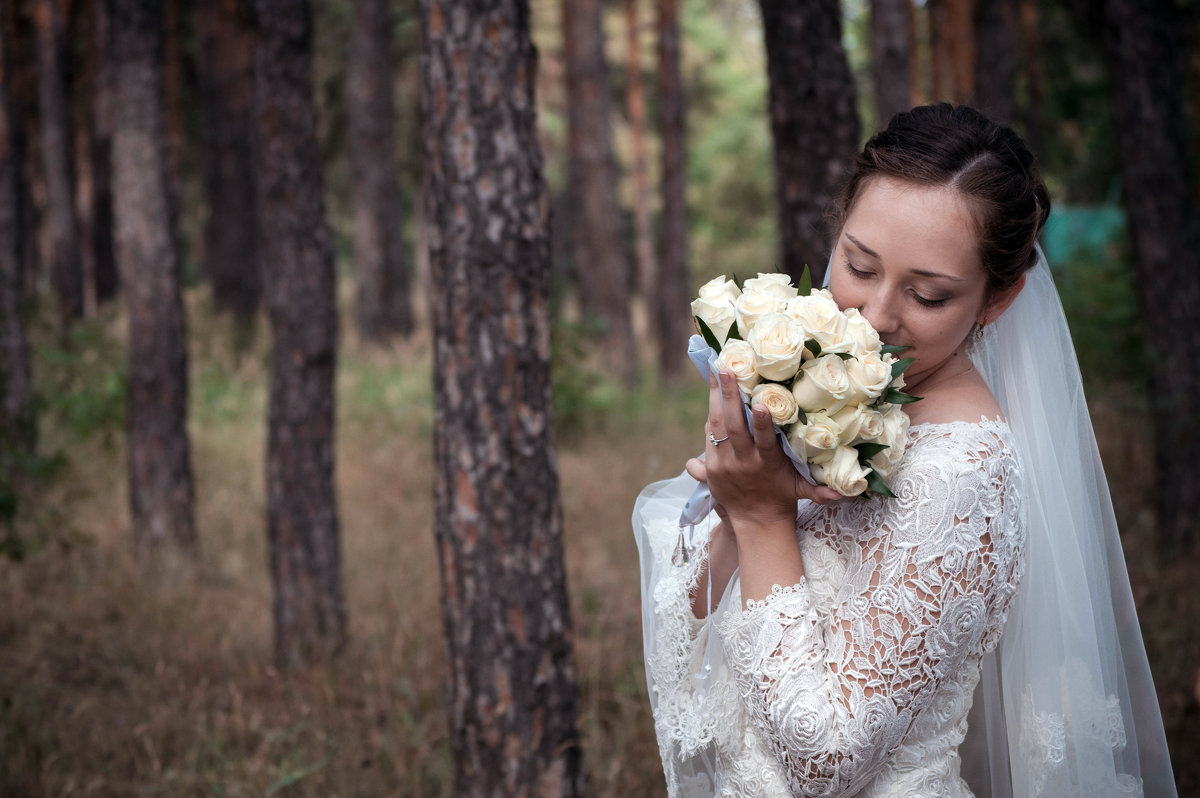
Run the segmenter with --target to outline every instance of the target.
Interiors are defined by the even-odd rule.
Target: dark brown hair
[[[835,197],[830,212],[834,230],[840,231],[859,193],[870,180],[885,176],[920,185],[952,187],[963,194],[975,211],[981,262],[988,274],[988,294],[1010,287],[1037,261],[1033,248],[1050,211],[1050,200],[1032,154],[1021,138],[1009,128],[995,123],[971,107],[940,104],[919,107],[894,115],[886,129],[873,136],[852,163],[852,172]]]

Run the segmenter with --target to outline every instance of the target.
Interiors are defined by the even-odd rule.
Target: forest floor
[[[21,558],[0,557],[0,796],[447,796],[452,794],[438,574],[432,536],[431,373],[428,337],[383,351],[366,351],[346,331],[338,383],[337,483],[351,642],[336,663],[284,675],[271,666],[270,586],[266,563],[264,468],[267,338],[262,328],[248,345],[226,320],[213,319],[203,298],[189,295],[192,452],[200,548],[198,568],[185,580],[139,573],[131,557],[120,399],[123,319],[117,311],[82,326],[66,344],[44,330],[35,335],[39,385],[45,397],[41,451],[58,455],[19,518]],[[637,554],[628,522],[634,499],[645,483],[675,475],[698,448],[706,400],[698,379],[681,388],[620,391],[575,365],[560,368],[559,451],[566,554],[582,694],[581,726],[591,796],[663,794],[642,663]],[[1144,404],[1115,390],[1092,404],[1098,435],[1109,468],[1131,576],[1171,743],[1181,796],[1200,795],[1200,554],[1159,565],[1148,489],[1154,478],[1147,426],[1127,422]]]

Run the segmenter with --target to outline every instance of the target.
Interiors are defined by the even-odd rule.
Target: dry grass
[[[449,796],[452,784],[442,676],[444,655],[432,526],[428,342],[367,354],[348,339],[339,382],[338,480],[351,644],[338,663],[284,676],[271,668],[270,589],[266,568],[263,471],[264,335],[238,358],[230,354],[233,333],[192,297],[193,412],[191,425],[201,548],[199,567],[185,580],[140,577],[130,559],[123,453],[119,434],[74,435],[50,418],[44,432],[45,447],[66,452],[66,470],[44,486],[22,523],[22,534],[46,544],[22,562],[0,561],[0,795]],[[696,445],[701,392],[642,393],[629,402],[609,402],[559,448],[567,555],[583,700],[581,721],[592,795],[660,795],[661,778],[644,691],[636,553],[627,521],[634,496],[646,482],[674,474]],[[1197,765],[1190,762],[1200,730],[1196,685],[1200,656],[1194,618],[1200,615],[1193,560],[1160,569],[1150,552],[1154,521],[1146,509],[1147,442],[1116,436],[1124,406],[1115,400],[1098,406],[1098,428],[1106,441],[1122,440],[1106,457],[1133,465],[1116,493],[1135,583],[1184,795],[1200,792]],[[685,406],[687,418],[671,422],[668,413]],[[105,323],[118,339],[119,318]]]

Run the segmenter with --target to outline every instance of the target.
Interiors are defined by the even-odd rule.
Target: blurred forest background
[[[1018,128],[1036,152],[1056,206],[1043,241],[1070,316],[1182,796],[1200,794],[1200,546],[1195,546],[1197,407],[1200,144],[1200,4],[1194,0],[812,0],[536,0],[502,3],[389,0],[1,0],[0,9],[0,796],[530,794],[542,771],[559,773],[553,794],[656,795],[663,789],[641,658],[640,599],[629,513],[642,485],[675,474],[700,447],[706,390],[682,369],[689,295],[709,277],[824,264],[820,210],[846,157],[895,110],[925,101],[973,102]],[[495,353],[458,333],[496,318]],[[486,120],[477,97],[508,97],[511,113]],[[451,178],[477,156],[471,192]]]

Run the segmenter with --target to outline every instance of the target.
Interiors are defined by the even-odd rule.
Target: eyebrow
[[[882,261],[878,253],[866,245],[848,232],[844,234],[851,242],[865,254],[877,260]],[[927,277],[945,279],[957,282],[962,280],[962,278],[949,274],[925,270],[912,270],[914,274]]]

